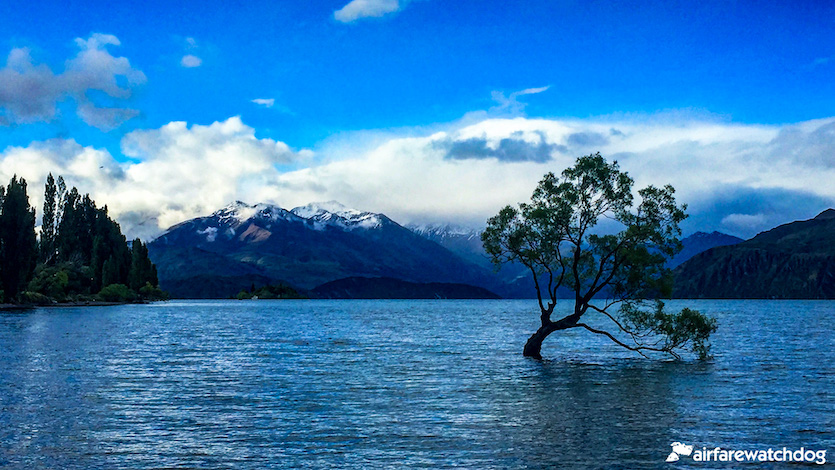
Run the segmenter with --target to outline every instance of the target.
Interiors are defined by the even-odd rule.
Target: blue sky
[[[532,143],[548,127],[548,146],[588,131],[588,126],[645,126],[633,131],[648,138],[669,134],[659,128],[702,129],[716,125],[745,137],[719,139],[734,150],[762,130],[756,142],[770,157],[792,129],[805,135],[790,153],[819,152],[806,160],[833,159],[813,136],[826,133],[835,103],[835,6],[829,2],[651,2],[368,0],[334,1],[74,2],[5,2],[0,8],[0,56],[26,50],[29,68],[0,62],[0,134],[0,158],[8,161],[4,172],[29,169],[11,157],[15,149],[28,149],[42,156],[60,146],[69,155],[45,158],[42,168],[94,150],[113,168],[110,178],[133,178],[130,164],[181,158],[184,151],[145,142],[142,152],[129,148],[139,133],[152,140],[171,122],[187,122],[179,131],[194,134],[200,129],[281,146],[277,154],[265,158],[273,179],[266,181],[246,172],[224,196],[265,197],[286,206],[295,195],[337,197],[372,210],[387,210],[404,219],[459,218],[468,213],[473,224],[496,206],[477,208],[462,204],[459,211],[376,200],[354,182],[337,178],[335,168],[367,171],[357,181],[396,170],[393,166],[373,168],[375,155],[405,139],[472,139],[467,129],[479,129],[488,147],[509,138]],[[707,226],[746,235],[781,220],[777,195],[751,213],[722,201],[694,198],[695,206],[709,208],[693,214]],[[800,217],[824,208],[835,195],[819,191],[808,194],[804,172],[785,184],[758,177],[743,181],[717,181],[715,194],[792,192],[807,211],[783,215]],[[657,147],[686,160],[718,144],[684,133]],[[205,204],[170,203],[174,214],[160,224],[207,209],[216,201],[198,194]],[[5,87],[1,81],[33,76],[47,68],[39,87]],[[113,181],[92,183],[102,197],[121,197]],[[542,171],[505,196],[523,200]],[[436,177],[455,182],[455,173],[478,173],[476,157],[472,168],[450,167],[452,173]],[[228,123],[233,117],[241,126],[224,134],[211,123]],[[286,186],[286,193],[250,190],[252,185]],[[205,146],[190,154],[195,162],[211,157]],[[701,142],[698,149],[671,151],[684,142]],[[723,220],[749,220],[748,228],[723,225]],[[558,170],[556,156],[550,166],[530,167],[529,171]],[[560,134],[554,123],[570,124],[573,132]],[[615,155],[625,150],[612,143],[603,146]],[[310,189],[316,187],[352,186],[344,191]],[[125,221],[149,217],[143,209]],[[80,171],[79,184],[95,178]],[[736,160],[756,151],[750,145]],[[43,172],[31,170],[36,182]],[[676,175],[673,165],[664,176]]]

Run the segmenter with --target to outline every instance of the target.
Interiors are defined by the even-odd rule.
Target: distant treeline
[[[45,186],[44,201],[40,234],[36,236],[35,223],[35,209],[29,206],[26,180],[14,176],[6,187],[0,186],[0,301],[18,303],[43,303],[93,300],[122,301],[165,298],[165,293],[159,289],[156,268],[149,259],[147,247],[137,238],[129,244],[117,223],[108,216],[106,206],[98,208],[88,194],[82,196],[75,186],[68,191],[62,176],[55,180],[50,173]]]
[[[249,291],[245,290],[241,290],[235,297],[239,300],[254,299],[307,299],[308,297],[300,293],[295,289],[285,284],[266,285],[256,289],[254,283],[251,286]]]

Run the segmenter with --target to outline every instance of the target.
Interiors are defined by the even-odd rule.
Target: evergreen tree
[[[137,291],[148,283],[153,287],[158,287],[158,282],[156,268],[149,258],[147,246],[142,243],[140,239],[136,238],[132,243],[132,255],[129,279],[129,287],[134,290]]]
[[[24,288],[31,278],[37,259],[37,241],[34,229],[35,225],[35,210],[29,206],[26,181],[22,178],[18,179],[15,175],[10,182],[6,190],[0,206],[0,265],[3,269],[0,281],[6,299],[13,300]]]
[[[96,209],[95,220],[92,228],[93,236],[93,241],[91,259],[91,268],[93,272],[94,286],[97,290],[110,284],[127,284],[131,265],[131,253],[127,246],[126,240],[120,229],[119,225],[107,216],[107,207]],[[104,266],[109,262],[109,271],[105,277]]]
[[[69,261],[81,265],[90,265],[93,254],[93,245],[96,234],[95,225],[98,214],[98,210],[89,195],[82,196],[74,186],[67,194],[63,207],[61,221],[56,238],[56,243],[58,250],[58,258],[62,261]]]
[[[72,259],[80,257],[80,244],[78,236],[82,224],[81,217],[78,207],[80,203],[80,195],[75,187],[65,195],[62,211],[62,215],[56,239],[56,243],[58,251],[58,256],[61,261],[73,261],[80,265],[83,264],[81,259]]]
[[[102,266],[101,283],[103,287],[114,284],[123,284],[120,274],[120,268],[118,258],[112,254]]]
[[[62,219],[64,206],[65,206],[67,195],[67,190],[65,182],[62,176],[59,175],[56,186],[57,186],[55,206],[54,229],[54,233],[56,237]]]
[[[40,240],[40,252],[39,261],[46,264],[50,264],[53,260],[55,252],[56,212],[56,203],[57,189],[53,175],[49,173],[45,187],[44,199]]]
[[[147,247],[137,238],[131,249],[122,233],[119,224],[109,217],[107,206],[98,209],[89,194],[82,196],[75,186],[68,191],[61,175],[55,180],[50,173],[45,187],[44,212],[40,249],[36,245],[36,254],[41,260],[37,278],[30,283],[30,290],[55,298],[67,300],[96,294],[115,284],[120,289],[128,289],[128,284],[135,292],[144,291],[142,297],[148,299],[166,299],[166,294],[159,289],[156,267],[149,260]],[[0,237],[0,252],[5,241]],[[0,200],[4,188],[0,185]],[[6,268],[6,264],[0,264],[0,269]],[[56,283],[56,279],[66,281]]]

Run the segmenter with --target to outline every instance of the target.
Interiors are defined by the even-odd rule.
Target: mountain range
[[[759,234],[751,239],[734,245],[717,247],[699,253],[675,269],[676,281],[673,296],[681,298],[770,298],[793,299],[835,299],[835,209],[828,209],[812,219],[785,224]]]
[[[350,209],[336,202],[312,204],[288,210],[269,204],[249,205],[238,201],[208,216],[197,218],[175,225],[148,245],[150,255],[158,269],[161,286],[176,297],[226,297],[254,284],[284,282],[304,290],[310,290],[325,283],[350,277],[391,278],[418,283],[456,283],[477,286],[507,297],[508,291],[491,271],[463,259],[442,246],[403,227],[384,215]]]
[[[497,270],[481,246],[480,230],[448,224],[402,226],[383,214],[350,209],[335,201],[310,204],[287,210],[272,204],[251,205],[237,201],[207,216],[188,220],[172,227],[148,245],[149,253],[158,269],[161,286],[175,297],[198,298],[226,298],[244,289],[283,282],[316,296],[329,298],[411,296],[454,298],[492,297],[527,298],[535,296],[530,273],[521,265],[506,265]],[[709,234],[698,232],[683,240],[684,251],[669,263],[673,268],[695,254],[717,246],[738,243],[741,239],[716,232]]]
[[[715,247],[735,245],[744,241],[744,239],[715,231],[710,233],[702,232],[696,232],[682,240],[682,250],[667,263],[667,267],[674,268],[680,265],[698,254]]]

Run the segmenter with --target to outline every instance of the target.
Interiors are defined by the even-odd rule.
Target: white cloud
[[[115,36],[96,33],[86,39],[76,38],[75,43],[79,49],[78,54],[66,62],[64,73],[56,74],[46,65],[33,63],[29,48],[14,48],[8,55],[6,66],[0,70],[0,124],[25,123],[53,120],[56,116],[58,103],[69,97],[76,102],[78,115],[88,124],[108,131],[139,113],[135,110],[122,107],[123,101],[131,97],[133,88],[144,83],[147,79],[142,72],[132,67],[126,57],[113,57],[108,50],[108,46],[119,46],[120,42]],[[90,91],[100,91],[105,97],[93,95]]]
[[[721,220],[721,224],[733,230],[741,230],[746,231],[755,230],[760,227],[766,222],[767,218],[764,214],[744,214],[734,213],[726,216]]]
[[[835,202],[835,187],[820,182],[835,181],[835,165],[826,149],[835,146],[835,133],[825,132],[829,126],[835,127],[835,119],[787,126],[760,126],[703,121],[670,121],[660,118],[648,121],[512,119],[491,119],[422,138],[394,138],[365,153],[341,160],[339,148],[321,151],[333,159],[321,165],[281,175],[277,200],[299,205],[307,201],[336,199],[355,207],[384,212],[399,221],[459,221],[481,224],[505,205],[528,200],[535,185],[545,172],[560,172],[580,156],[598,151],[611,160],[616,159],[636,180],[636,186],[673,184],[679,200],[691,205],[691,230],[730,230],[745,237],[793,218],[810,217]],[[475,156],[452,155],[450,143],[468,143],[476,139],[479,143]],[[755,202],[763,215],[758,218],[724,218]],[[534,152],[547,142],[550,159]],[[788,154],[784,146],[791,145],[795,152]],[[790,198],[792,205],[780,203]],[[504,145],[510,139],[515,145]]]
[[[414,136],[418,131],[405,129],[401,135],[381,136],[368,147],[366,133],[357,134],[359,145],[348,136],[322,146],[313,160],[310,151],[294,152],[282,142],[254,137],[256,131],[236,118],[203,126],[174,122],[157,129],[130,132],[123,140],[123,153],[134,160],[118,164],[107,151],[83,146],[72,141],[56,140],[7,149],[0,154],[0,178],[6,182],[14,173],[25,177],[40,193],[47,171],[62,175],[101,204],[107,204],[129,234],[147,236],[188,218],[209,214],[230,201],[271,202],[287,208],[320,200],[336,200],[360,209],[386,213],[399,222],[457,222],[479,225],[507,204],[526,201],[544,172],[561,172],[579,156],[598,151],[616,161],[636,179],[636,186],[673,184],[679,201],[690,205],[689,230],[720,230],[744,236],[796,219],[812,217],[835,202],[835,163],[830,156],[835,144],[835,118],[781,126],[746,125],[687,118],[679,115],[661,115],[648,119],[559,120],[516,118],[452,124],[430,135]],[[283,172],[288,162],[298,169]]]
[[[275,99],[269,98],[271,99],[259,98],[258,99],[254,99],[250,101],[253,103],[267,108],[271,108],[275,103]]]
[[[492,98],[498,105],[490,108],[489,112],[493,114],[508,114],[517,115],[523,113],[526,103],[518,102],[518,97],[526,95],[537,94],[542,93],[548,90],[551,86],[544,86],[546,87],[530,88],[519,91],[513,92],[507,97],[500,91],[492,91]]]
[[[310,152],[294,153],[285,143],[255,137],[254,130],[235,117],[210,125],[188,125],[183,122],[172,122],[158,129],[131,132],[122,140],[123,153],[136,161],[119,163],[107,151],[82,146],[75,142],[60,139],[33,143],[26,147],[11,147],[0,153],[0,181],[8,181],[14,173],[27,179],[33,204],[40,209],[43,186],[47,173],[64,176],[69,185],[77,185],[81,192],[89,192],[99,205],[107,204],[111,214],[116,216],[129,236],[149,237],[182,220],[210,213],[234,199],[253,201],[265,200],[273,196],[272,188],[278,176],[276,165],[290,162]]]
[[[353,22],[363,18],[376,17],[381,17],[401,10],[401,3],[397,0],[353,0],[341,9],[334,12],[334,18],[338,21],[345,23]]]
[[[182,67],[190,68],[194,68],[198,67],[202,65],[202,59],[194,55],[190,54],[183,56],[180,62]]]

